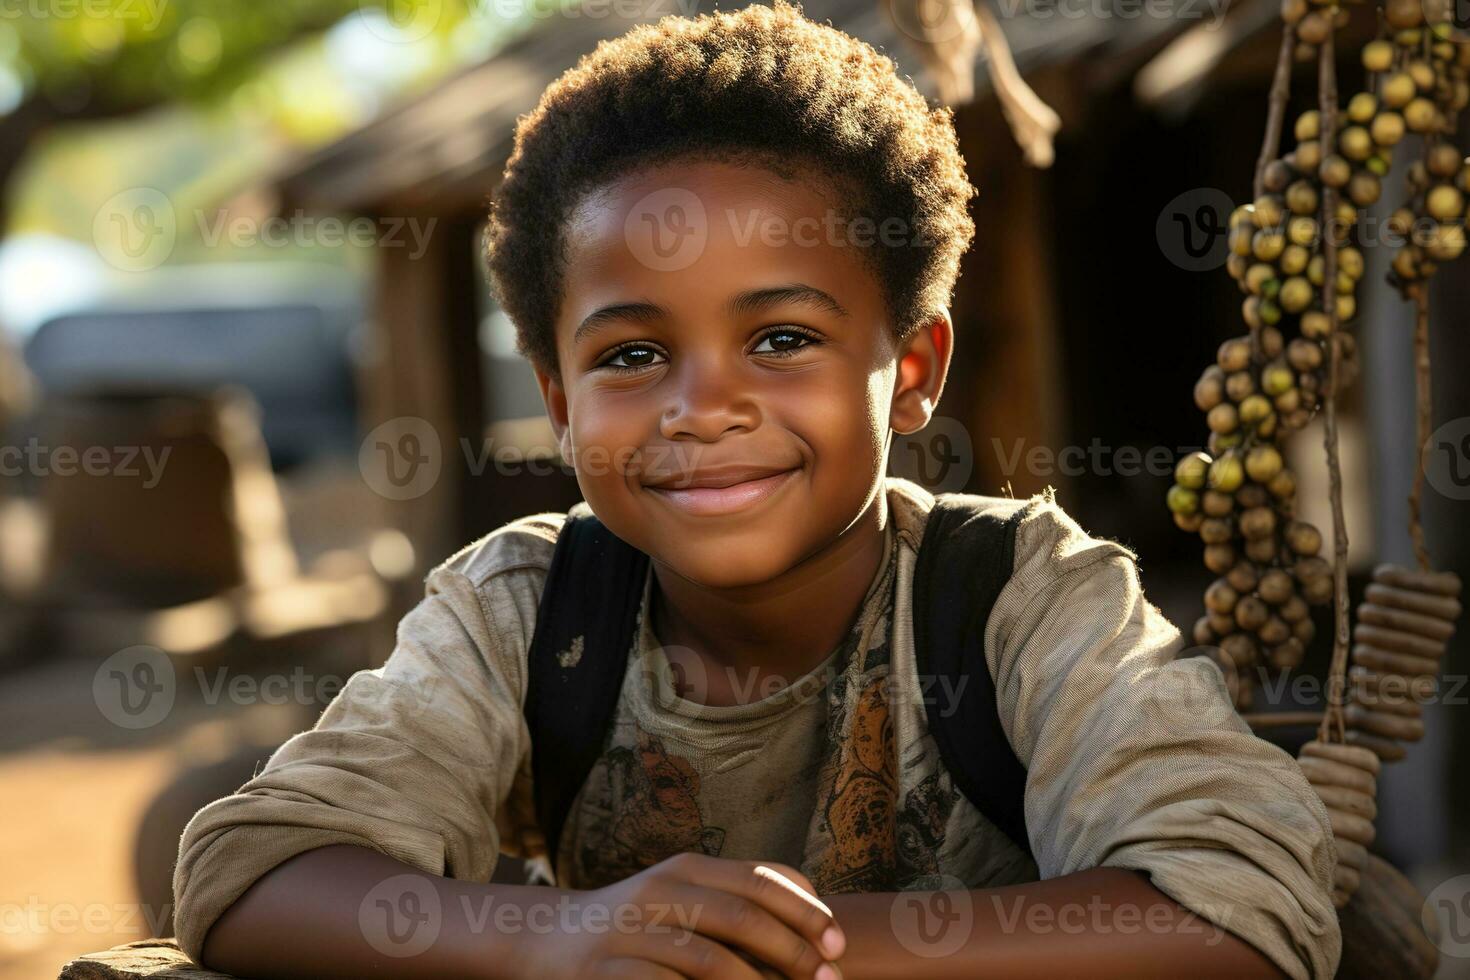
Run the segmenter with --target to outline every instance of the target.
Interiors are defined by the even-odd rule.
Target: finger
[[[651,942],[640,955],[694,980],[761,980],[760,975],[753,966],[740,958],[733,950],[722,943],[688,930],[676,929],[667,934],[651,937],[657,942]]]
[[[796,931],[828,960],[835,960],[845,950],[845,938],[827,906],[777,869],[787,867],[773,862],[740,861],[690,853],[683,853],[662,863],[665,872],[673,878],[693,885],[730,892],[756,903]]]
[[[801,904],[793,906],[789,904],[782,907],[794,909],[795,919],[786,919],[815,945],[820,954],[828,960],[836,961],[846,949],[845,935],[828,906],[817,897],[808,880],[793,869],[773,863],[759,863],[753,867],[752,874],[757,886],[765,892],[785,896],[788,903],[793,900]],[[780,869],[797,874],[806,885],[802,886]],[[772,909],[776,914],[781,915],[780,909]]]
[[[766,867],[777,871],[799,886],[808,894],[813,897],[818,897],[818,892],[812,881],[796,868],[776,862],[763,861],[761,862],[752,862],[758,867]]]
[[[730,891],[695,885],[676,885],[671,895],[682,911],[680,924],[735,949],[738,955],[750,954],[759,964],[774,967],[791,980],[810,980],[828,960],[810,939],[756,901]]]

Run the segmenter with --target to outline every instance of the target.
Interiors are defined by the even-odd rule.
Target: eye
[[[780,356],[793,354],[809,346],[813,346],[821,342],[816,336],[804,330],[793,327],[779,327],[764,334],[760,342],[752,352]]]
[[[631,371],[654,365],[658,362],[651,359],[662,356],[653,348],[643,343],[634,343],[616,349],[599,366],[624,371]]]

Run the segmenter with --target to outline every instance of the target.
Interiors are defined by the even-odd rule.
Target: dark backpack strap
[[[573,801],[599,756],[612,724],[634,635],[648,566],[648,557],[611,533],[583,501],[571,507],[559,534],[538,607],[535,631],[529,654],[525,715],[531,740],[533,792],[537,818],[545,837],[553,872],[562,832]]]
[[[1024,851],[1031,853],[1024,815],[1025,770],[1008,741],[1000,720],[995,687],[986,658],[985,630],[992,609],[1014,566],[1016,530],[1025,512],[1024,502],[1008,513],[981,512],[981,498],[963,494],[939,494],[928,518],[915,567],[913,598],[916,666],[926,694],[928,723],[944,765],[960,792]]]

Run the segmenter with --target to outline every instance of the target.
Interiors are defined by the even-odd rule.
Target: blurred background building
[[[506,520],[579,500],[575,479],[559,461],[534,382],[486,285],[481,245],[486,209],[509,153],[515,120],[578,57],[637,22],[713,9],[709,2],[490,3],[485,0],[96,0],[28,0],[0,18],[0,537],[0,977],[52,976],[67,957],[168,930],[169,878],[178,832],[197,806],[241,784],[283,739],[310,724],[351,671],[380,664],[429,567]],[[1001,0],[984,39],[958,0],[810,0],[805,11],[881,48],[934,100],[952,104],[972,184],[977,232],[955,295],[956,354],[939,421],[914,439],[896,440],[893,470],[939,489],[1024,496],[1050,486],[1084,526],[1136,550],[1151,599],[1187,629],[1208,580],[1195,538],[1176,530],[1162,506],[1174,460],[1206,438],[1189,392],[1221,341],[1241,333],[1236,288],[1224,271],[1224,218],[1249,192],[1277,43],[1275,2],[1141,4]],[[1361,328],[1366,372],[1342,409],[1354,594],[1376,561],[1409,559],[1405,500],[1415,464],[1411,316],[1386,286],[1371,294]],[[1429,711],[1427,740],[1385,775],[1378,848],[1425,889],[1470,867],[1470,829],[1456,757],[1470,750],[1463,694]],[[1467,276],[1440,275],[1435,288],[1436,421],[1470,417]],[[1438,564],[1470,578],[1470,507],[1430,489],[1426,516]],[[1294,445],[1308,518],[1329,528],[1319,435]],[[1463,678],[1470,663],[1462,630],[1444,672]],[[126,679],[167,695],[146,704],[123,697]],[[1328,653],[1321,638],[1305,668],[1321,672]],[[1465,961],[1447,958],[1441,975],[1466,975]],[[1002,70],[1011,56],[1029,90]],[[90,928],[76,916],[104,908]]]

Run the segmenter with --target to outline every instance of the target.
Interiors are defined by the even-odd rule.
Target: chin
[[[727,589],[761,585],[783,575],[795,562],[794,556],[788,561],[787,551],[793,543],[788,539],[775,543],[762,534],[738,531],[725,534],[711,534],[707,536],[683,535],[677,540],[650,552],[654,558],[682,577],[708,589]]]

